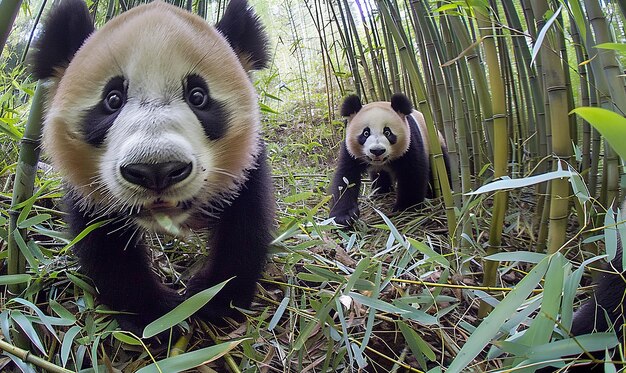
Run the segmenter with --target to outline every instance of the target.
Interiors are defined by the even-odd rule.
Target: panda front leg
[[[211,256],[209,262],[195,274],[188,284],[187,295],[191,295],[229,279],[227,284],[200,312],[201,316],[209,321],[218,322],[225,316],[237,317],[238,313],[231,305],[246,309],[252,301],[256,289],[256,285],[264,267],[269,246],[273,238],[275,204],[273,194],[272,181],[266,160],[264,151],[259,157],[257,168],[250,171],[248,180],[244,184],[235,200],[220,213],[219,222],[212,229],[212,239],[209,244]]]
[[[336,170],[331,185],[331,191],[332,197],[331,202],[330,217],[335,219],[335,223],[346,226],[351,226],[358,218],[360,214],[358,206],[358,198],[360,191],[362,173],[366,170],[366,164],[350,155],[346,148],[345,141],[341,142],[340,153]]]
[[[105,304],[113,310],[126,312],[115,316],[121,327],[140,336],[146,325],[169,311],[182,302],[183,297],[175,291],[164,285],[152,269],[152,263],[149,250],[141,240],[142,231],[122,217],[109,217],[113,220],[97,228],[76,243],[74,249],[79,259],[80,271],[91,279],[95,285],[100,302]],[[80,211],[74,200],[66,198],[69,215],[70,231],[74,237],[95,221],[93,217]]]
[[[372,181],[372,189],[376,192],[374,193],[378,195],[385,194],[391,192],[392,188],[392,179],[389,173],[383,170],[378,172],[370,172],[370,178]]]
[[[412,145],[403,156],[392,162],[391,167],[397,183],[397,193],[396,202],[393,209],[395,211],[400,211],[405,210],[411,207],[419,207],[426,197],[428,186],[430,170],[427,155],[417,152]]]

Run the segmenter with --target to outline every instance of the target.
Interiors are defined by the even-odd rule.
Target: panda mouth
[[[369,156],[366,156],[370,164],[379,165],[386,163],[389,157],[388,156],[382,157],[378,157],[374,158]]]
[[[176,215],[185,211],[189,209],[192,201],[177,201],[179,202],[157,199],[153,201],[142,206],[141,212],[149,214],[153,214]]]

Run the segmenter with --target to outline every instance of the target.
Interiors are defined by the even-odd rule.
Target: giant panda
[[[272,237],[275,204],[265,151],[260,135],[260,115],[256,93],[248,73],[265,66],[268,60],[266,35],[257,17],[249,8],[245,0],[231,0],[221,20],[213,27],[201,18],[175,6],[158,1],[136,7],[107,22],[100,30],[95,31],[88,9],[82,0],[62,0],[50,13],[41,30],[32,57],[33,75],[46,80],[49,87],[43,133],[43,148],[68,187],[65,201],[70,232],[75,236],[93,224],[97,227],[74,245],[81,271],[95,283],[100,302],[121,313],[116,317],[123,329],[138,331],[195,293],[229,279],[228,284],[199,312],[209,322],[236,315],[234,307],[250,307]],[[193,230],[208,231],[209,260],[188,282],[182,294],[164,285],[152,269],[150,253],[143,236],[161,232],[184,236]]]
[[[423,114],[413,109],[413,105],[406,95],[396,92],[389,102],[378,101],[363,105],[357,95],[350,95],[343,100],[340,114],[347,119],[345,138],[340,145],[340,151],[334,176],[331,185],[331,204],[330,215],[338,225],[351,226],[359,216],[358,197],[360,193],[361,175],[367,171],[373,183],[372,188],[379,193],[389,193],[396,183],[397,195],[393,211],[401,211],[413,206],[418,206],[427,197],[432,196],[429,184],[432,180],[429,158],[428,134]],[[441,144],[446,168],[449,174],[449,163],[446,145],[440,133],[439,140]]]

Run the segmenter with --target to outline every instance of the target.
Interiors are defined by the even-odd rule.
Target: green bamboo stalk
[[[445,77],[441,68],[442,61],[439,57],[443,53],[441,49],[435,47],[442,45],[441,37],[432,23],[433,18],[430,9],[420,0],[412,1],[412,13],[414,17],[416,25],[420,28],[425,43],[423,45],[427,48],[421,54],[428,57],[428,65],[424,65],[424,68],[428,67],[434,79],[435,86],[441,111],[444,133],[447,144],[450,163],[451,178],[453,190],[461,190],[461,186],[459,176],[459,153],[457,147],[457,139],[455,138],[454,115],[451,104],[450,95],[446,81],[450,79]],[[455,206],[461,208],[461,195],[457,194],[455,198]]]
[[[385,39],[385,51],[387,55],[387,59],[389,74],[391,77],[391,86],[393,92],[402,92],[401,83],[401,79],[398,66],[398,60],[396,54],[396,50],[394,42],[390,32],[387,32],[387,26],[384,18],[381,18],[381,32]]]
[[[481,63],[475,47],[466,56],[466,60],[469,67],[470,74],[475,88],[477,97],[475,101],[481,108],[475,112],[481,112],[483,126],[478,126],[478,120],[472,120],[472,140],[474,151],[474,170],[475,172],[481,169],[485,163],[485,159],[492,159],[493,150],[490,144],[485,144],[485,139],[489,139],[487,133],[488,129],[492,127],[493,121],[493,110],[490,104],[491,99],[484,67]],[[460,41],[460,45],[468,48],[473,44],[470,40],[468,29],[464,26],[459,17],[454,16],[450,16],[449,20],[452,27],[452,31]],[[480,186],[480,178],[475,178],[475,187]]]
[[[548,146],[546,125],[548,113],[546,111],[543,80],[539,79],[543,74],[541,59],[535,61],[535,68],[531,70],[531,82],[531,90],[533,93],[533,104],[536,114],[536,121],[538,153],[537,157],[540,161],[536,167],[536,172],[540,174],[548,172],[550,164],[550,158],[548,158]],[[537,196],[539,196],[535,210],[534,226],[538,227],[536,250],[539,252],[545,251],[548,233],[548,229],[549,209],[546,203],[549,193],[547,183],[540,183],[535,186]],[[537,40],[537,32],[532,8],[529,0],[521,0],[521,3],[527,26],[528,32],[533,40]],[[530,54],[526,55],[524,60],[525,66],[530,66],[531,59]]]
[[[30,351],[22,349],[7,342],[1,339],[0,340],[0,351],[4,351],[9,354],[13,355],[17,357],[23,361],[34,365],[41,368],[47,372],[54,373],[71,373],[72,371],[66,369],[37,356],[33,355]]]
[[[382,70],[377,56],[376,45],[373,43],[371,34],[372,30],[368,27],[368,23],[365,18],[363,8],[361,4],[361,1],[357,0],[356,3],[361,19],[362,27],[364,28],[364,32],[369,52],[370,59],[372,67],[372,72],[373,80],[377,93],[375,97],[379,100],[386,100],[386,94],[385,96],[386,89],[383,88],[381,80],[382,76]],[[365,58],[365,54],[361,57]]]
[[[44,89],[40,83],[38,83],[31,102],[31,107],[28,119],[21,142],[21,146],[19,152],[10,211],[8,250],[8,263],[7,274],[11,275],[22,274],[26,272],[26,261],[20,250],[14,237],[14,234],[18,234],[25,235],[25,231],[17,228],[19,212],[15,209],[17,205],[25,201],[33,195],[34,185],[40,153],[40,141],[42,125]],[[25,284],[22,283],[18,284],[13,284],[8,286],[9,292],[13,296],[20,294],[25,288]]]
[[[552,149],[557,159],[555,163],[566,169],[572,154],[571,146],[572,142],[568,115],[569,111],[565,73],[559,50],[557,31],[558,27],[551,27],[539,51],[539,55],[544,68],[544,81],[549,105],[550,125],[552,132]],[[548,244],[547,249],[549,254],[554,253],[560,249],[565,242],[570,200],[570,188],[568,179],[555,179],[550,182],[550,222],[548,234]],[[544,16],[549,8],[546,0],[533,0],[531,4],[535,18],[542,27],[544,22]]]
[[[418,98],[419,108],[424,115],[428,130],[430,151],[432,156],[431,162],[435,179],[439,182],[444,200],[444,204],[446,209],[447,223],[449,233],[453,247],[456,225],[456,217],[455,215],[452,195],[446,174],[446,170],[436,129],[434,126],[431,110],[427,101],[423,82],[417,68],[417,62],[413,53],[409,53],[407,46],[406,37],[403,33],[403,30],[391,14],[389,0],[379,0],[378,5],[381,12],[391,30],[404,66],[407,71],[410,75],[412,86],[415,91]]]
[[[586,62],[588,58],[586,51],[583,47],[583,42],[577,26],[574,19],[570,19],[570,31],[577,60],[580,91],[580,98],[581,106],[585,107],[590,105],[589,81],[588,79]],[[581,156],[581,163],[580,168],[581,174],[587,186],[589,186],[592,176],[590,172],[591,164],[591,137],[592,127],[588,122],[583,120],[582,125]],[[591,195],[595,195],[595,190],[590,190]]]
[[[449,81],[452,87],[451,93],[454,110],[454,125],[457,130],[457,139],[459,153],[461,189],[462,207],[471,199],[465,194],[472,190],[472,184],[471,179],[472,175],[470,158],[471,150],[471,139],[468,138],[469,127],[468,108],[466,101],[473,102],[473,93],[471,89],[465,90],[463,86],[462,71],[464,69],[469,77],[466,63],[455,63],[443,67],[448,73],[450,77]],[[455,57],[461,54],[463,48],[458,43],[458,39],[452,37],[448,21],[447,16],[440,17],[440,24],[447,58]],[[462,233],[469,237],[473,237],[470,215],[466,213],[460,216],[461,221],[459,223]],[[462,239],[458,241],[461,250],[470,248],[471,244],[468,240]]]
[[[20,8],[22,0],[2,0],[0,3],[0,53],[3,50],[11,30]]]
[[[347,25],[347,21],[340,1],[337,1],[337,8],[339,11],[339,18],[335,12],[334,6],[329,8],[333,11],[333,18],[337,23],[337,29],[345,49],[345,54],[348,61],[348,64],[355,81],[355,93],[360,97],[362,97],[362,93],[365,89],[355,58],[356,55],[354,49]],[[342,96],[346,93],[342,90]],[[339,24],[339,20],[341,20],[341,24]]]
[[[531,66],[531,54],[527,43],[523,37],[513,37],[512,40],[514,51],[517,70],[519,74],[519,78],[516,83],[521,86],[523,102],[521,103],[522,107],[526,108],[525,119],[528,124],[526,131],[525,138],[533,137],[527,141],[529,156],[528,169],[532,169],[536,163],[538,157],[539,150],[537,130],[539,116],[534,99],[538,95],[538,103],[543,102],[543,96],[541,91],[537,84],[537,78],[533,66]],[[517,10],[512,2],[504,2],[503,3],[507,20],[510,27],[521,35],[523,34],[523,30]],[[539,105],[539,106],[543,112],[543,106]]]
[[[352,16],[349,5],[347,0],[343,0],[343,4],[345,11],[346,20],[353,37],[354,44],[356,45],[356,50],[358,51],[358,55],[363,68],[363,75],[365,76],[367,84],[367,90],[369,90],[369,97],[373,100],[377,100],[378,98],[375,88],[375,85],[372,76],[372,72],[367,61],[367,58],[365,54],[364,49],[358,35],[359,35],[356,26],[356,24]],[[364,97],[366,102],[368,101],[367,97]],[[363,93],[365,94],[365,90]]]
[[[507,175],[508,157],[508,149],[507,116],[506,110],[505,89],[496,48],[493,29],[495,25],[486,8],[474,7],[477,21],[483,41],[483,46],[489,74],[489,83],[491,90],[491,103],[493,115],[493,155],[494,177],[499,178]],[[505,191],[499,191],[495,193],[489,235],[488,247],[486,251],[487,256],[497,253],[500,249],[502,240],[502,232],[509,194]],[[483,260],[483,286],[492,286],[496,285],[496,279],[498,262]],[[485,316],[491,308],[487,303],[481,303],[478,314],[481,318]]]

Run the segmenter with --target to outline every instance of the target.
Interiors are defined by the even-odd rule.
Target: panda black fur
[[[413,109],[412,102],[403,94],[397,93],[392,96],[391,102],[374,102],[363,105],[357,95],[346,96],[341,109],[341,115],[347,117],[346,136],[340,147],[340,152],[335,174],[331,184],[332,197],[330,215],[336,223],[349,226],[359,217],[358,197],[360,192],[361,176],[366,170],[373,181],[373,188],[379,193],[386,193],[392,190],[395,182],[397,194],[394,211],[400,211],[420,204],[426,197],[430,197],[429,181],[432,181],[429,158],[428,136],[423,114]],[[443,138],[439,135],[447,170],[449,170],[447,150]]]
[[[206,319],[215,320],[234,313],[232,305],[247,308],[253,299],[257,281],[263,269],[274,223],[274,202],[272,183],[260,134],[260,115],[256,94],[247,71],[264,67],[268,60],[265,32],[245,0],[232,0],[219,23],[214,28],[199,17],[174,6],[159,1],[134,8],[113,19],[96,32],[86,5],[80,0],[64,0],[51,10],[38,39],[32,61],[34,76],[50,81],[43,140],[44,148],[67,185],[66,201],[71,234],[77,235],[92,223],[106,222],[75,244],[81,270],[93,280],[99,293],[99,300],[114,309],[133,313],[117,317],[123,327],[136,331],[173,308],[189,296],[230,278],[234,277],[201,312]],[[149,250],[141,237],[147,232],[163,232],[183,235],[194,229],[209,230],[210,263],[193,275],[183,295],[164,285],[152,270]]]

